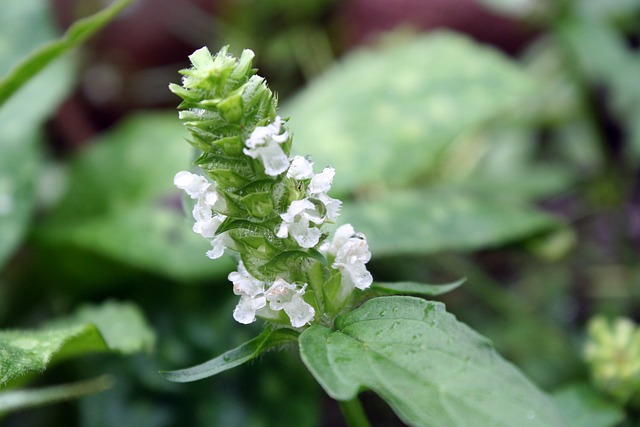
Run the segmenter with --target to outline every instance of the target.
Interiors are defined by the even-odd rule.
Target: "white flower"
[[[266,306],[266,300],[264,296],[255,298],[243,295],[234,310],[233,315],[234,319],[240,323],[244,324],[248,324],[253,323],[256,319],[256,312]]]
[[[276,234],[279,238],[286,238],[290,234],[302,248],[312,248],[318,243],[322,233],[319,228],[311,226],[311,222],[318,224],[322,224],[323,218],[317,210],[315,205],[307,199],[293,201],[286,212],[280,215],[283,221]]]
[[[289,169],[289,160],[280,146],[284,142],[289,138],[287,130],[280,134],[283,123],[281,118],[277,116],[274,122],[266,126],[260,126],[256,127],[250,136],[245,142],[246,148],[242,149],[245,154],[254,159],[259,157],[263,163],[266,175],[276,176]]]
[[[269,308],[276,311],[283,310],[288,315],[293,327],[301,327],[313,320],[315,313],[315,309],[302,298],[305,293],[306,283],[299,290],[296,285],[288,283],[283,279],[278,277],[271,286],[266,290],[264,294],[269,304]]]
[[[328,252],[335,256],[338,252],[341,247],[355,234],[355,231],[351,224],[344,224],[338,228],[335,232],[331,243],[327,249]]]
[[[238,267],[238,271],[230,273],[228,278],[233,284],[233,290],[236,295],[240,295],[240,300],[235,309],[233,315],[234,319],[240,323],[247,324],[254,322],[256,318],[256,312],[265,307],[267,301],[264,295],[264,282],[260,281],[249,274],[240,260]]]
[[[236,295],[247,295],[251,297],[255,297],[261,295],[264,291],[265,283],[257,279],[249,274],[241,260],[238,265],[238,271],[230,273],[228,276],[228,280],[232,282],[233,286],[233,290]]]
[[[209,188],[210,184],[205,177],[186,171],[179,171],[174,177],[174,185],[180,189],[185,191],[191,198],[196,199],[198,198]]]
[[[234,243],[228,233],[224,232],[214,237],[211,242],[213,249],[206,252],[206,256],[211,259],[216,259],[221,257],[224,253],[224,249],[229,248],[234,249]]]
[[[280,215],[282,219],[286,222],[294,222],[298,218],[304,218],[317,224],[321,223],[323,219],[319,212],[317,210],[315,205],[310,200],[306,199],[296,200],[291,203],[286,213]]]
[[[225,200],[216,189],[215,183],[209,182],[205,177],[185,171],[181,171],[176,174],[174,178],[174,184],[179,188],[183,190],[192,198],[198,200],[193,208],[192,213],[195,222],[193,226],[193,231],[207,238],[213,238],[212,243],[213,249],[205,253],[208,257],[213,259],[221,257],[225,247],[232,243],[231,239],[220,236],[214,237],[217,230],[226,217],[216,211],[224,211],[226,207]]]
[[[308,194],[312,195],[322,193],[326,193],[330,190],[335,173],[335,169],[331,167],[326,167],[322,172],[313,176],[307,190]]]
[[[341,201],[330,197],[327,194],[331,187],[333,179],[335,175],[335,170],[331,167],[326,167],[322,172],[313,176],[307,189],[308,196],[319,200],[324,204],[326,211],[325,218],[332,222],[335,222],[339,215],[339,211],[341,207]]]
[[[287,174],[288,177],[293,178],[297,180],[310,179],[313,177],[313,163],[305,157],[301,156],[294,156],[290,164]]]
[[[365,264],[370,260],[371,256],[365,236],[361,233],[355,233],[353,228],[349,223],[338,228],[335,233],[333,241],[329,248],[329,252],[335,255],[335,257],[332,267],[340,270],[342,275],[342,283],[346,286],[354,286],[359,289],[363,290],[369,287],[373,280],[372,275],[366,269]]]
[[[342,203],[340,200],[329,197],[326,193],[321,193],[315,196],[325,205],[326,212],[325,216],[328,221],[334,222],[337,220]]]
[[[228,278],[233,284],[233,292],[241,297],[234,311],[233,316],[236,321],[245,324],[255,322],[257,314],[266,318],[273,317],[277,318],[277,312],[283,309],[288,316],[293,327],[301,327],[313,320],[315,313],[314,308],[304,301],[303,297],[307,285],[305,284],[299,289],[295,284],[291,284],[278,277],[265,292],[266,283],[251,276],[240,260],[237,272],[230,273]]]
[[[193,217],[196,221],[193,227],[193,231],[205,237],[209,238],[214,237],[216,231],[225,218],[224,216],[214,213],[211,206],[207,204],[204,199],[199,199],[197,203],[194,206],[192,213]]]

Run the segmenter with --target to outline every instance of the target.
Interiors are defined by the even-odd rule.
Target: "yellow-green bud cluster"
[[[619,318],[609,321],[600,315],[590,321],[588,325],[588,339],[585,349],[585,357],[590,367],[593,380],[595,385],[620,402],[626,404],[636,404],[640,402],[640,328],[631,320],[627,318]]]

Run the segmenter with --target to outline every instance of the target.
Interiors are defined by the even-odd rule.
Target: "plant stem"
[[[345,401],[337,401],[340,407],[347,423],[348,427],[370,427],[370,424],[368,420],[360,402],[356,396],[353,399]]]

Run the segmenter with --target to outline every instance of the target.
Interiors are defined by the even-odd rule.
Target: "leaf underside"
[[[461,279],[452,283],[436,285],[411,282],[375,282],[371,285],[371,289],[382,293],[393,294],[411,295],[436,296],[450,292],[458,288],[464,283],[466,279]]]

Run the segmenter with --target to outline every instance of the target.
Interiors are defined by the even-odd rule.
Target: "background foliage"
[[[375,281],[450,282],[466,276],[466,284],[441,299],[451,313],[492,340],[498,350],[557,400],[568,425],[600,427],[635,424],[635,415],[589,385],[589,376],[581,355],[586,320],[596,312],[638,319],[640,298],[638,165],[640,161],[640,89],[637,58],[639,3],[633,0],[605,2],[587,0],[554,2],[489,0],[435,9],[436,2],[408,1],[392,12],[382,2],[284,1],[135,1],[114,19],[121,1],[100,16],[87,2],[6,0],[0,15],[0,92],[17,89],[0,108],[0,381],[0,414],[5,425],[159,426],[180,425],[276,426],[341,425],[335,404],[323,394],[295,352],[269,352],[254,363],[195,384],[168,383],[156,372],[200,363],[255,336],[259,328],[236,325],[230,316],[235,302],[226,275],[232,267],[230,260],[213,262],[202,256],[208,245],[191,231],[171,178],[193,158],[174,110],[177,103],[165,87],[176,80],[188,53],[203,45],[254,49],[261,72],[277,92],[295,137],[295,153],[312,154],[318,165],[332,164],[337,170],[333,196],[346,199],[342,216],[369,237]],[[365,394],[365,406],[374,425],[403,425],[373,394]],[[83,40],[61,34],[74,20],[93,15],[81,28],[98,34],[79,49],[64,52]],[[25,58],[40,72],[20,86]],[[73,402],[39,407],[39,403],[89,395]],[[393,22],[405,25],[388,34]],[[12,371],[18,358],[26,364]]]

